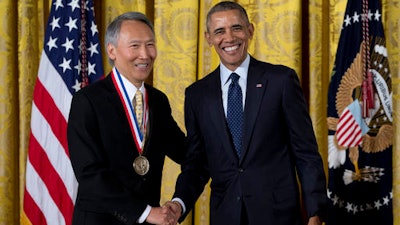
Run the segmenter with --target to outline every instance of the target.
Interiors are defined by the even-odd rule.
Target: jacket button
[[[243,168],[239,168],[238,170],[240,173],[244,172],[244,169]]]

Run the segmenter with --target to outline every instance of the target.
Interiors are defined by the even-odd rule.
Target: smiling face
[[[213,46],[218,54],[222,64],[232,71],[233,71],[246,59],[249,42],[252,38],[254,33],[254,29],[253,25],[246,22],[241,15],[239,10],[234,9],[232,10],[220,11],[212,14],[208,23],[208,30],[205,34],[208,44]]]
[[[157,54],[154,35],[150,28],[145,23],[134,20],[127,20],[122,22],[116,45],[109,43],[107,47],[108,56],[113,62],[118,71],[137,87],[141,86],[143,82],[147,79],[153,67]]]

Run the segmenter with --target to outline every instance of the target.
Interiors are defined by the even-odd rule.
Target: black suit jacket
[[[185,104],[185,119],[189,146],[187,159],[182,167],[182,172],[178,178],[175,197],[180,197],[190,210],[211,176],[210,220],[212,225],[239,225],[242,211],[247,211],[248,222],[252,225],[268,224],[279,225],[288,225],[301,224],[300,199],[299,187],[296,178],[296,172],[302,185],[303,196],[308,216],[321,214],[325,211],[326,197],[326,181],[322,162],[318,149],[311,122],[299,82],[295,71],[284,66],[270,64],[258,61],[251,57],[247,81],[247,90],[244,113],[244,141],[242,147],[242,157],[238,158],[234,148],[226,121],[222,101],[220,75],[219,67],[203,79],[189,86],[186,91]]]
[[[166,155],[179,164],[184,158],[184,134],[177,125],[171,114],[171,109],[166,95],[151,86],[145,85],[148,96],[149,112],[149,129],[144,151],[144,156],[150,161],[150,170],[144,177],[135,173],[132,164],[138,154],[124,110],[123,105],[112,82],[111,74],[102,80],[92,84],[76,93],[73,97],[68,124],[68,140],[70,156],[74,171],[79,184],[73,219],[73,225],[95,225],[134,224],[143,212],[147,204],[159,207],[162,172],[164,161]]]

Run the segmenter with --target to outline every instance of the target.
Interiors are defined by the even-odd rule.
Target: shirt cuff
[[[181,205],[182,209],[182,215],[185,214],[186,210],[186,208],[184,202],[179,198],[173,198],[172,201],[176,201]]]
[[[150,213],[151,209],[151,206],[147,205],[146,209],[144,211],[137,221],[137,223],[141,223],[140,224],[145,222],[146,219]]]

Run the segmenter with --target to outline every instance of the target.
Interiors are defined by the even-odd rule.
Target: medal
[[[137,119],[133,107],[132,103],[125,87],[122,80],[122,76],[119,74],[118,70],[114,67],[112,71],[112,80],[117,90],[119,96],[124,107],[124,110],[128,119],[132,134],[139,156],[135,158],[133,164],[133,168],[137,174],[142,175],[142,176],[148,173],[150,165],[148,159],[142,155],[144,149],[144,145],[146,133],[146,127],[148,115],[147,102],[147,95],[145,91],[144,96],[145,96],[144,111],[143,121],[144,125],[142,131]]]
[[[133,167],[136,173],[143,176],[144,175],[149,171],[149,167],[150,167],[148,159],[146,157],[139,155],[141,156],[136,157],[133,163]]]

